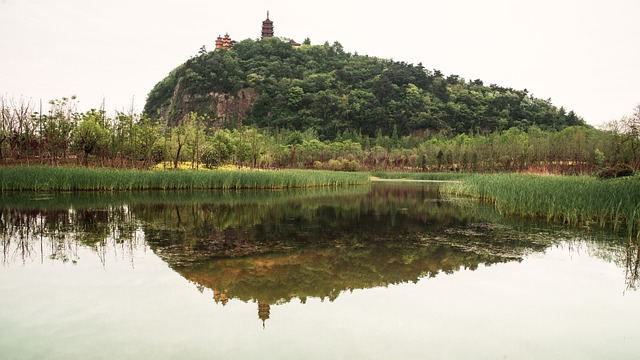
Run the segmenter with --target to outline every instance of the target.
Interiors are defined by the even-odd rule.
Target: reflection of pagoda
[[[269,303],[258,300],[258,315],[261,320],[262,320],[263,324],[263,330],[265,327],[265,322],[270,316],[270,307]]]
[[[229,299],[226,293],[224,292],[220,292],[214,289],[213,291],[214,297],[213,297],[215,302],[217,303],[221,303],[223,306],[227,304],[229,300]]]
[[[262,319],[263,326],[263,330],[265,327],[265,323],[270,317],[270,304],[267,302],[258,300],[258,316],[261,321]],[[213,298],[216,303],[220,303],[224,306],[228,303],[229,299],[228,295],[223,290],[223,292],[213,289]]]
[[[274,35],[274,28],[273,23],[274,22],[269,19],[269,11],[267,11],[267,19],[263,21],[262,26],[261,38],[266,38],[275,36]]]

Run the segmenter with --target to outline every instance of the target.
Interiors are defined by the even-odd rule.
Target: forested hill
[[[513,127],[527,128],[535,124],[544,129],[558,129],[575,125],[584,125],[584,121],[573,112],[552,105],[550,101],[535,98],[525,90],[517,90],[493,85],[485,86],[481,80],[468,81],[456,75],[447,76],[436,70],[428,70],[421,64],[415,65],[345,52],[340,44],[307,45],[297,48],[278,38],[247,40],[237,43],[232,50],[202,51],[175,69],[152,89],[148,96],[144,111],[150,118],[176,123],[191,111],[206,115],[225,126],[247,125],[298,130],[315,129],[321,138],[330,139],[346,131],[356,131],[369,136],[382,134],[389,135],[395,130],[399,136],[413,133],[446,131],[452,134],[474,132],[486,133]]]

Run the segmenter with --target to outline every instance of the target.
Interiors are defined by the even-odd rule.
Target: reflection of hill
[[[228,298],[236,298],[246,301],[254,300],[273,304],[297,297],[303,301],[308,297],[335,299],[343,291],[364,288],[369,288],[405,282],[414,282],[425,277],[433,277],[442,272],[451,273],[462,268],[474,269],[479,265],[518,260],[526,251],[543,250],[546,245],[532,241],[514,248],[507,241],[501,245],[494,244],[491,251],[472,246],[473,241],[460,243],[455,239],[444,237],[432,237],[416,239],[379,239],[368,242],[363,241],[346,245],[340,241],[334,246],[304,248],[291,251],[236,258],[211,259],[195,264],[175,268],[182,276],[199,285],[223,294]],[[496,229],[488,229],[484,237],[496,234]]]
[[[464,268],[474,269],[479,265],[520,259],[525,252],[545,249],[545,241],[528,239],[507,227],[483,223],[454,205],[440,200],[436,187],[376,185],[367,193],[337,197],[315,198],[311,201],[293,199],[289,202],[276,204],[204,205],[197,210],[180,207],[155,207],[156,215],[149,212],[146,223],[164,213],[165,222],[144,229],[152,249],[184,277],[200,286],[212,289],[218,299],[238,298],[245,301],[254,300],[271,304],[297,297],[303,300],[309,296],[333,299],[342,291],[380,286],[410,281]]]
[[[454,226],[468,224],[470,216],[451,204],[438,201],[436,188],[396,186],[373,186],[370,192],[311,198],[293,198],[285,202],[227,203],[214,203],[197,206],[158,205],[141,209],[132,208],[147,225],[145,231],[148,241],[160,251],[167,250],[172,256],[166,260],[174,265],[200,261],[205,258],[218,258],[224,256],[240,256],[311,246],[331,246],[388,239],[413,238],[417,235],[437,232]]]

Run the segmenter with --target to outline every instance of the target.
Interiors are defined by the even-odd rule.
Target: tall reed
[[[528,217],[540,217],[578,226],[590,226],[595,224],[602,226],[610,224],[617,230],[624,226],[628,235],[640,238],[640,177],[622,178],[603,181],[593,177],[579,176],[547,176],[520,174],[488,174],[484,175],[474,175],[464,178],[462,182],[443,185],[443,191],[453,194],[476,197],[492,203],[499,212],[505,214],[515,214]]]
[[[147,190],[156,189],[161,190],[182,189],[186,190],[199,189],[269,189],[311,187],[323,187],[365,184],[369,183],[369,174],[310,170],[249,171],[169,170],[129,170],[95,169],[72,167],[2,167],[0,171],[0,191],[101,191],[124,190]]]

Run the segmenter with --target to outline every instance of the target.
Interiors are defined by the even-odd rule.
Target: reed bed
[[[514,214],[527,217],[545,218],[550,221],[560,221],[575,226],[612,225],[615,231],[622,228],[631,236],[635,236],[640,239],[640,177],[622,178],[603,181],[593,177],[581,176],[549,176],[518,174],[487,174],[485,175],[472,175],[464,178],[462,182],[447,184],[441,189],[451,194],[475,197],[492,203],[501,214]]]
[[[275,189],[313,187],[333,187],[350,185],[369,184],[368,174],[312,170],[245,171],[187,170],[130,170],[96,169],[72,167],[0,167],[0,191],[103,191],[126,190],[179,190],[216,189]]]

